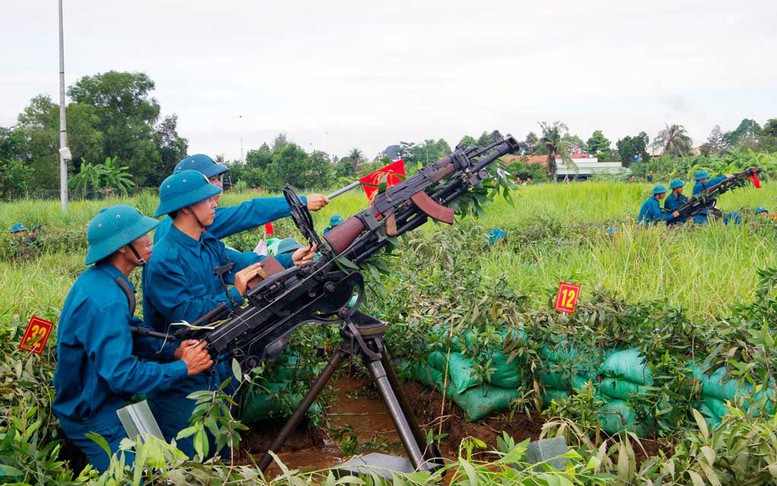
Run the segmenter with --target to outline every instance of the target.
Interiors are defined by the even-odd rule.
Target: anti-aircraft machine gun
[[[721,182],[706,189],[702,192],[691,197],[676,210],[681,214],[676,220],[692,218],[706,209],[716,217],[722,217],[722,212],[715,207],[717,199],[719,196],[726,192],[743,186],[750,182],[754,184],[756,188],[760,187],[760,182],[757,175],[761,172],[761,168],[755,167],[727,177]]]
[[[511,136],[503,137],[495,131],[494,142],[485,147],[458,148],[452,153],[421,169],[415,174],[375,196],[372,206],[352,216],[321,238],[314,229],[312,219],[305,205],[289,185],[283,191],[295,223],[308,242],[317,245],[320,257],[307,265],[285,269],[272,257],[263,260],[263,278],[252,281],[246,294],[248,305],[229,314],[224,305],[201,317],[195,324],[227,319],[212,329],[192,327],[178,331],[175,336],[180,339],[204,339],[213,357],[232,356],[245,368],[253,368],[263,361],[276,357],[285,347],[291,332],[303,323],[339,323],[343,341],[269,450],[277,452],[305,414],[343,359],[357,355],[361,356],[370,372],[387,407],[415,470],[432,470],[439,466],[435,461],[440,455],[435,444],[428,444],[401,389],[382,338],[388,324],[358,311],[364,296],[364,280],[356,265],[373,255],[396,237],[423,225],[429,218],[452,225],[455,213],[448,205],[492,176],[486,168],[500,157],[518,151],[518,142]],[[258,465],[264,470],[273,459],[266,453]]]

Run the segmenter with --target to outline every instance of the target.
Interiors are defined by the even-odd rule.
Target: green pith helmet
[[[124,246],[154,229],[159,223],[159,221],[142,215],[136,208],[126,205],[117,205],[101,210],[91,221],[87,229],[87,236],[89,248],[84,263],[88,265],[107,257]]]
[[[199,202],[221,193],[223,191],[218,187],[209,183],[207,178],[200,172],[193,170],[185,170],[175,173],[164,180],[161,185],[159,194],[160,202],[154,214],[154,218],[170,213]]]
[[[705,171],[703,170],[699,170],[695,172],[694,176],[694,180],[697,181],[704,179],[710,179],[710,175]]]
[[[768,215],[768,210],[764,207],[757,207],[755,210],[755,214],[758,215],[761,213],[767,213]]]
[[[673,190],[677,188],[682,187],[685,185],[683,181],[680,179],[675,179],[671,181],[670,186],[670,190]]]
[[[665,194],[667,191],[666,187],[660,184],[656,185],[652,191],[652,195]]]
[[[290,237],[283,239],[279,242],[277,246],[276,255],[279,255],[293,252],[298,249],[302,247],[302,245],[298,243],[295,239]]]
[[[28,231],[27,227],[22,223],[20,222],[16,222],[12,227],[10,232],[14,233],[22,231]]]
[[[332,228],[339,225],[339,224],[343,223],[344,219],[341,215],[336,214],[332,216],[331,215],[329,222],[329,226]]]
[[[225,166],[216,162],[210,157],[204,154],[196,154],[194,155],[188,156],[179,162],[174,169],[174,173],[183,171],[184,170],[195,170],[203,174],[209,179],[213,177],[227,172],[229,169]]]

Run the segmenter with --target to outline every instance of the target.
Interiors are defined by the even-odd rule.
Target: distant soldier
[[[671,194],[665,198],[664,207],[665,211],[672,212],[677,211],[688,199],[688,197],[682,194],[684,186],[684,182],[680,179],[675,179],[671,181],[670,186]],[[685,223],[686,219],[683,215],[670,222],[675,223]]]
[[[721,176],[711,179],[709,174],[703,170],[695,171],[694,177],[695,183],[692,194],[694,196],[701,193],[706,189],[720,183],[729,176]],[[697,224],[706,224],[708,221],[708,210],[705,209],[695,215],[693,221]]]
[[[329,222],[329,226],[327,227],[323,230],[323,234],[325,235],[335,227],[343,223],[344,220],[342,216],[336,214],[332,216],[331,215]]]
[[[679,212],[667,213],[662,212],[659,201],[665,197],[667,190],[665,186],[658,184],[652,191],[652,195],[643,203],[638,216],[638,223],[648,226],[652,224],[656,224],[660,221],[664,221],[668,222],[679,216]]]

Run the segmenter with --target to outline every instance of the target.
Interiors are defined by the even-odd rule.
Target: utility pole
[[[67,212],[68,206],[68,167],[67,163],[72,157],[67,145],[65,85],[64,76],[64,52],[63,29],[63,9],[62,0],[59,0],[59,61],[60,67],[59,71],[60,79],[60,129],[59,138],[60,146],[59,150],[60,166],[60,199],[62,212]]]

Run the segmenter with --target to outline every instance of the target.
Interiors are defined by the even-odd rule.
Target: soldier
[[[71,289],[65,302],[57,328],[57,365],[54,376],[55,397],[52,407],[64,432],[87,456],[90,463],[101,472],[107,469],[111,459],[100,446],[85,434],[92,432],[100,434],[108,443],[111,453],[117,452],[122,439],[127,436],[116,413],[132,395],[148,393],[166,388],[188,376],[197,374],[209,368],[213,363],[203,344],[185,340],[177,349],[167,346],[158,357],[160,362],[143,361],[133,354],[133,341],[129,326],[144,326],[134,314],[134,288],[128,278],[133,268],[144,265],[151,256],[151,239],[148,233],[159,223],[129,206],[119,205],[105,209],[93,218],[87,229],[88,249],[85,264],[92,265],[80,275]],[[135,457],[130,454],[124,457],[131,464]]]
[[[284,197],[273,197],[271,198],[254,198],[237,206],[227,207],[221,207],[216,210],[216,217],[213,223],[208,229],[210,233],[219,239],[286,217],[290,216],[290,208]],[[185,158],[176,165],[174,173],[184,170],[195,170],[203,174],[211,184],[223,190],[223,176],[229,169],[225,166],[214,161],[208,156],[203,154],[196,154]],[[310,211],[317,211],[326,206],[330,201],[322,194],[311,194],[301,198]],[[172,222],[171,218],[164,218],[156,230],[153,241],[157,242],[168,232]]]
[[[327,227],[323,230],[323,234],[325,235],[335,227],[343,223],[344,220],[342,216],[336,214],[332,216],[331,215],[329,222],[329,226]]]
[[[664,198],[667,192],[665,186],[658,184],[652,191],[652,195],[643,203],[638,216],[638,223],[644,223],[645,226],[656,224],[660,221],[664,221],[668,222],[674,218],[679,217],[679,212],[675,211],[672,213],[665,213],[661,211],[660,205],[659,201]]]
[[[665,211],[673,212],[678,210],[688,199],[688,197],[682,194],[684,186],[684,182],[680,179],[675,179],[671,181],[670,186],[671,194],[665,198],[664,207]],[[676,218],[672,223],[686,223],[686,218],[681,216]]]
[[[150,325],[160,332],[168,332],[170,323],[191,322],[224,303],[230,310],[242,304],[248,281],[260,274],[262,264],[249,261],[231,261],[224,244],[208,230],[216,217],[217,197],[223,190],[209,182],[202,173],[192,170],[182,170],[168,177],[160,187],[160,201],[154,216],[169,215],[173,221],[169,231],[158,243],[155,250],[156,256],[144,270],[143,276],[144,300],[144,315]],[[195,401],[186,398],[190,393],[200,390],[214,390],[233,374],[226,360],[216,367],[214,376],[199,375],[187,378],[169,389],[148,394],[149,404],[167,441],[175,438],[179,431],[186,427],[195,406]],[[312,260],[315,249],[307,245],[290,254],[279,255],[275,258],[285,267],[304,264]],[[191,458],[194,454],[193,441],[190,437],[178,441],[179,448]],[[252,253],[254,258],[264,259]]]

